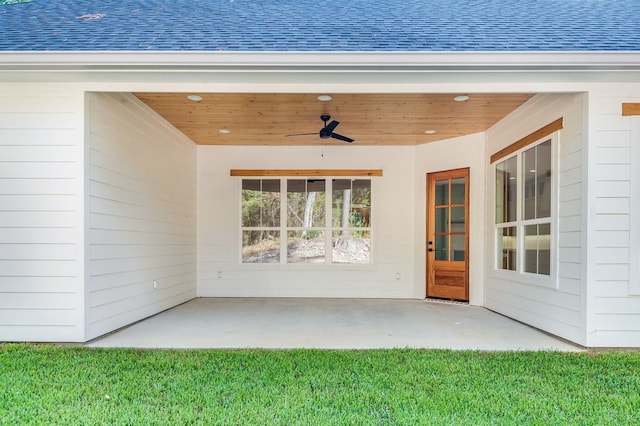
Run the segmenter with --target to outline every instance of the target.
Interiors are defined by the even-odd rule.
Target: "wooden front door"
[[[469,215],[469,168],[427,174],[427,259],[427,297],[451,299],[468,301],[469,297],[468,281]]]

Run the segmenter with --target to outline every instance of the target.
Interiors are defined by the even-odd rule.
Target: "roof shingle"
[[[418,51],[429,52],[454,51],[640,51],[640,0],[393,0],[387,1],[353,0],[341,2],[321,0],[103,0],[99,2],[88,0],[34,0],[30,2],[0,6],[0,51],[285,51]]]

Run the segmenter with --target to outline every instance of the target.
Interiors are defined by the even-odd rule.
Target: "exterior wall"
[[[320,146],[300,147],[236,147],[200,146],[198,156],[198,295],[205,297],[307,297],[400,298],[415,298],[424,297],[422,286],[416,288],[414,276],[415,248],[414,147],[359,147],[355,145],[324,146],[324,157]],[[231,178],[228,171],[233,169],[383,169],[384,177],[373,178],[372,219],[372,250],[373,262],[371,266],[309,265],[244,265],[240,263],[240,178]]]
[[[585,334],[587,308],[586,271],[586,235],[585,231],[586,221],[585,149],[587,142],[585,127],[587,100],[584,94],[569,95],[538,95],[493,127],[487,132],[486,173],[487,212],[486,245],[486,282],[485,307],[577,343],[586,345]],[[507,271],[496,271],[494,267],[495,257],[495,233],[493,225],[495,198],[494,168],[490,163],[490,155],[560,117],[564,117],[564,127],[559,133],[557,195],[556,225],[557,233],[556,246],[557,272],[552,286],[535,283]]]
[[[426,202],[427,198],[426,177],[427,173],[469,167],[470,171],[469,186],[470,193],[469,278],[469,304],[484,305],[484,269],[485,265],[484,234],[485,213],[484,209],[485,191],[485,170],[484,166],[485,142],[485,133],[480,133],[463,137],[416,146],[416,230],[415,234],[416,254],[415,270],[417,290],[421,291],[421,297],[426,296]]]
[[[90,339],[189,300],[196,295],[196,174],[196,146],[131,95],[113,94],[88,94],[89,140],[88,226],[87,331],[86,338]]]
[[[640,170],[640,133],[639,117],[622,117],[620,105],[624,102],[640,102],[640,84],[595,89],[590,95],[589,106],[591,124],[589,157],[590,187],[594,188],[589,195],[589,248],[590,252],[589,307],[587,345],[597,347],[618,346],[640,346],[640,294],[639,287],[640,241],[637,227],[640,222],[640,206],[636,197],[640,192],[638,168]]]
[[[83,208],[84,174],[83,120],[84,100],[82,91],[67,87],[56,90],[41,86],[0,84],[0,341],[81,341],[83,337],[83,277],[84,273],[83,250]]]

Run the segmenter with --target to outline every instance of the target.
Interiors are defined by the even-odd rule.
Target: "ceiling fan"
[[[332,138],[340,140],[349,143],[354,142],[354,139],[335,133],[333,132],[339,124],[339,122],[334,120],[327,124],[327,122],[331,119],[330,115],[324,114],[319,117],[324,123],[324,127],[320,129],[319,133],[308,133],[292,134],[286,135],[287,137],[292,136],[314,135],[319,134],[320,139],[327,139]]]

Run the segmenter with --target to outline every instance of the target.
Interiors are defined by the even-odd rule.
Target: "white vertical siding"
[[[623,91],[610,88],[593,91],[590,96],[590,120],[592,124],[590,135],[590,153],[591,183],[595,186],[588,196],[594,207],[591,211],[590,219],[595,237],[590,240],[589,249],[593,251],[591,277],[589,281],[590,301],[588,346],[640,346],[640,295],[633,291],[636,283],[630,281],[639,277],[631,270],[638,267],[640,260],[637,256],[640,243],[631,233],[640,219],[640,211],[632,210],[632,202],[636,202],[637,192],[632,192],[633,179],[639,175],[631,173],[640,167],[640,157],[635,145],[640,144],[640,135],[632,134],[632,120],[640,120],[640,117],[622,117],[621,112],[622,102],[640,102],[640,85],[627,85]],[[636,210],[640,205],[633,204]]]
[[[493,267],[495,248],[493,220],[495,190],[492,165],[487,166],[487,225],[486,232],[487,264],[485,303],[488,308],[572,341],[585,345],[586,290],[584,282],[585,256],[584,212],[586,207],[583,201],[585,188],[584,183],[585,110],[586,106],[585,95],[538,95],[492,128],[487,133],[487,164],[490,155],[560,117],[564,117],[564,128],[560,131],[558,153],[557,257],[557,276],[551,287],[528,282],[515,274],[505,279],[506,274],[495,274]]]
[[[351,297],[374,298],[415,298],[424,296],[416,291],[414,277],[415,248],[414,147],[359,147],[355,145],[324,147],[324,157],[320,146],[302,147],[237,147],[199,146],[198,160],[198,295],[206,297],[216,296],[243,297]],[[229,177],[229,171],[233,169],[383,169],[384,177],[374,178],[372,208],[372,243],[373,263],[370,267],[331,265],[240,265],[240,179]],[[395,279],[398,272],[401,279]]]
[[[4,85],[0,87],[0,341],[83,341],[83,335],[83,159],[83,123],[84,101],[82,90],[51,91],[41,86],[37,87]]]
[[[195,297],[196,291],[196,146],[131,95],[117,94],[90,94],[89,99],[89,212],[87,318],[87,339],[92,338],[171,307]]]

